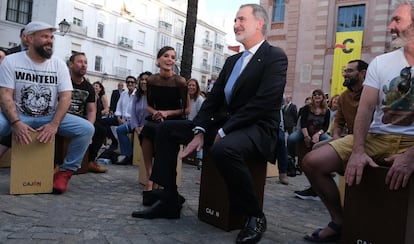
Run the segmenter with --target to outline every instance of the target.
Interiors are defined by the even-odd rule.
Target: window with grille
[[[355,5],[351,6],[339,7],[338,14],[338,19],[337,30],[338,32],[353,31],[363,30],[364,28],[365,14],[365,5]]]
[[[83,25],[83,10],[75,8],[73,12],[73,24],[76,26],[82,27]]]
[[[26,24],[30,22],[31,22],[33,1],[31,0],[7,0],[7,5],[6,20],[22,24]]]
[[[99,24],[98,22],[97,29],[97,37],[100,38],[104,38],[104,24],[100,22]]]
[[[95,56],[95,71],[102,71],[102,57],[100,56]]]
[[[274,22],[279,23],[284,22],[285,18],[285,0],[274,0],[273,5],[273,9],[272,22]]]
[[[138,39],[137,37],[138,41],[138,44],[142,46],[145,44],[145,40],[146,34],[145,32],[140,30],[139,32],[138,30]]]

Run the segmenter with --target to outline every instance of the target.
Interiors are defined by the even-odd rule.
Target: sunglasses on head
[[[411,66],[407,66],[400,71],[400,76],[401,80],[398,85],[398,91],[402,93],[406,93],[410,90],[411,86],[411,75],[412,77],[411,70]]]

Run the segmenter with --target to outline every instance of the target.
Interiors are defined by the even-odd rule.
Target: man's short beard
[[[393,48],[405,47],[406,46],[413,41],[414,41],[414,25],[412,22],[407,28],[401,31],[395,32],[397,33],[397,37],[391,41],[391,44]]]
[[[43,46],[39,46],[35,47],[35,49],[39,56],[41,56],[41,57],[46,59],[50,59],[53,53],[53,50],[49,51],[49,52],[45,50]]]

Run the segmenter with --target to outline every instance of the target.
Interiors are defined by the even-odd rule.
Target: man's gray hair
[[[262,19],[264,20],[264,24],[262,30],[262,34],[266,36],[269,19],[266,11],[261,5],[255,4],[245,4],[240,6],[240,9],[246,7],[251,7],[253,11],[253,15],[257,18],[255,19]]]
[[[395,10],[398,6],[403,5],[409,5],[411,8],[411,18],[413,23],[414,21],[414,1],[412,0],[394,0],[393,9]]]

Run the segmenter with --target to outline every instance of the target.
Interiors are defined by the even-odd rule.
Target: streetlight
[[[71,26],[69,22],[66,21],[66,19],[64,19],[58,24],[59,26],[59,32],[56,32],[56,34],[64,36],[65,34],[69,32]]]

